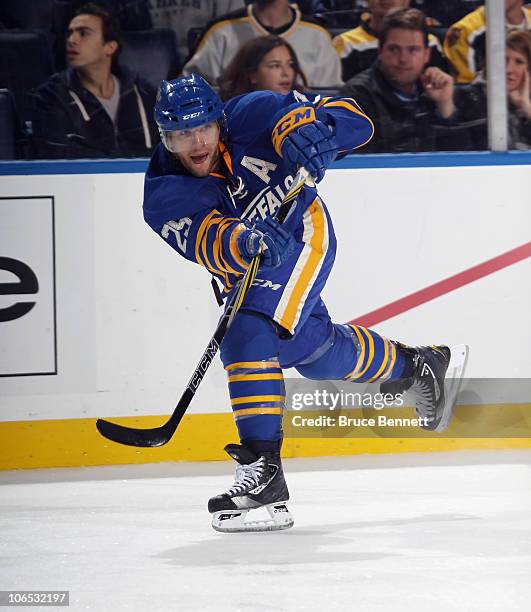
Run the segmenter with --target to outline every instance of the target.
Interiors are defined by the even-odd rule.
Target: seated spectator
[[[96,0],[93,2],[114,15],[122,31],[151,29],[152,25],[150,14],[150,0]],[[62,26],[66,26],[68,22],[78,11],[83,6],[88,3],[83,0],[55,0],[53,8],[56,17],[61,17],[66,16],[67,20]]]
[[[281,37],[270,35],[251,39],[246,42],[239,50],[220,79],[221,89],[220,93],[223,100],[256,90],[269,90],[284,94],[288,93],[293,89],[304,89],[306,85],[306,80],[301,70],[295,53],[290,44]]]
[[[456,108],[453,97],[454,85],[452,77],[436,67],[426,67],[429,60],[428,33],[425,16],[417,9],[400,9],[385,16],[379,39],[378,60],[372,67],[349,80],[341,90],[340,95],[354,98],[366,114],[373,120],[375,127],[375,137],[359,152],[393,152],[397,153],[442,150],[459,150],[470,147],[465,130],[448,129],[457,119]]]
[[[183,62],[189,56],[188,39],[188,32],[193,28],[198,29],[205,28],[208,23],[222,15],[242,8],[245,4],[243,0],[203,0],[196,2],[174,2],[166,0],[151,0],[150,11],[152,23],[155,28],[166,28],[174,30],[177,36],[179,54]]]
[[[288,0],[257,0],[244,9],[227,16],[211,26],[201,40],[195,53],[184,67],[183,74],[199,73],[211,83],[217,83],[219,78],[236,54],[240,46],[250,39],[261,35],[272,34],[288,39],[295,51],[309,86],[324,87],[336,87],[342,85],[340,61],[332,46],[330,34],[322,27],[302,17],[297,5],[289,5]]]
[[[508,34],[506,45],[506,85],[507,89],[509,118],[508,125],[508,149],[531,150],[531,32],[523,31],[514,31]],[[463,86],[457,88],[456,99],[459,106],[462,121],[469,122],[469,131],[473,140],[473,147],[479,151],[488,148],[487,107],[487,99],[486,82],[482,74],[472,84]]]
[[[116,22],[111,14],[96,4],[89,3],[79,9],[69,25],[66,46],[68,69],[54,75],[39,88],[34,98],[33,127],[37,156],[48,158],[79,158],[149,156],[158,142],[158,133],[152,117],[156,93],[151,85],[130,71],[117,67],[117,58],[120,48],[120,36]]]
[[[460,19],[468,13],[474,10],[482,3],[481,0],[412,0],[411,6],[420,10],[439,22],[444,27],[448,27],[452,24]]]
[[[152,25],[149,10],[149,0],[95,0],[95,3],[114,15],[122,31],[141,30],[151,29]],[[66,67],[64,52],[66,42],[65,37],[67,26],[80,8],[86,4],[88,0],[54,0],[52,6],[53,21],[54,55],[57,69],[62,69]]]
[[[391,11],[402,8],[408,8],[411,0],[369,0],[369,12],[362,15],[360,25],[354,29],[341,33],[333,39],[333,45],[341,60],[342,68],[342,79],[346,81],[371,66],[376,61],[378,46],[378,35],[381,30],[384,17]],[[429,64],[445,70],[446,64],[442,54],[442,45],[437,37],[430,33],[428,39],[430,51],[431,49]]]
[[[448,30],[444,43],[444,52],[451,68],[455,74],[457,83],[470,83],[485,66],[485,40],[486,20],[485,7],[483,6],[465,16]],[[523,7],[523,0],[505,0],[506,29],[510,31],[512,29],[531,30],[531,7]]]

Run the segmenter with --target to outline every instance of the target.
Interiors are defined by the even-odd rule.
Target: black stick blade
[[[101,435],[114,442],[129,446],[144,447],[157,447],[166,444],[171,438],[176,428],[176,424],[171,420],[160,427],[141,429],[132,428],[116,424],[102,419],[97,419],[96,426]]]

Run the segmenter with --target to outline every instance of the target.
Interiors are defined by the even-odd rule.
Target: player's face
[[[257,71],[249,77],[255,89],[260,90],[271,90],[279,93],[286,94],[293,88],[296,74],[293,60],[289,51],[286,47],[282,45],[274,48],[264,56],[258,67]]]
[[[93,15],[84,15],[83,14],[75,17],[70,23],[67,31],[66,50],[68,65],[73,68],[84,68],[106,62],[110,59],[117,48],[117,43],[114,41],[104,42],[102,32],[102,23],[100,17]]]
[[[400,28],[396,28],[389,31],[386,41],[379,50],[378,55],[382,70],[391,83],[399,88],[413,84],[420,76],[429,59],[430,50],[426,47],[422,32]]]
[[[369,9],[372,14],[376,16],[382,17],[390,11],[395,9],[408,8],[410,4],[410,0],[369,0]]]
[[[506,48],[506,79],[508,92],[515,91],[519,89],[523,85],[526,73],[530,70],[526,56],[519,52],[510,48]]]
[[[167,147],[191,174],[197,177],[206,177],[216,168],[219,162],[219,127],[216,121],[191,130],[176,131],[168,134],[166,144]]]

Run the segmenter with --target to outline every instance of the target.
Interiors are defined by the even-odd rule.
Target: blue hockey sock
[[[369,329],[359,326],[334,324],[335,335],[332,346],[315,360],[310,360],[296,366],[298,371],[307,378],[318,380],[337,380],[344,379],[356,382],[381,382],[401,378],[404,373],[404,369],[410,360],[406,352],[401,349],[399,344],[389,340]]]
[[[228,375],[229,391],[233,412],[241,441],[250,440],[280,441],[282,437],[282,416],[285,403],[285,394],[283,374],[278,359],[278,339],[275,325],[268,319],[256,313],[243,311],[237,314],[222,344],[221,357]]]
[[[345,379],[355,382],[381,382],[401,378],[406,364],[406,356],[397,343],[393,342],[371,330],[361,326],[349,325],[354,333],[353,339],[357,349],[356,363],[352,371],[348,373]]]

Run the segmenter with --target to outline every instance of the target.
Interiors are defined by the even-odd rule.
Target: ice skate
[[[286,505],[289,495],[282,468],[280,457],[279,453],[268,453],[258,458],[250,449],[243,445],[230,444],[225,447],[226,452],[240,464],[236,469],[235,481],[231,488],[227,491],[210,499],[208,503],[208,510],[213,514],[212,521],[212,526],[215,530],[223,532],[268,531],[286,529],[293,526],[293,519]],[[245,520],[246,516],[250,510],[254,510],[259,508],[265,508],[270,517],[259,520]]]
[[[431,346],[403,349],[411,352],[415,365],[415,371],[411,378],[382,383],[381,392],[395,394],[410,391],[414,397],[417,416],[422,420],[420,426],[429,431],[442,432],[447,428],[452,415],[462,377],[465,369],[468,350],[467,345],[458,345],[451,349],[446,346]]]

